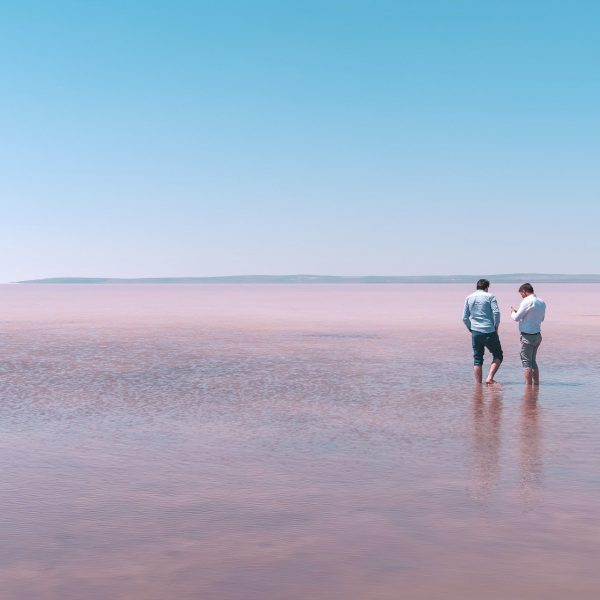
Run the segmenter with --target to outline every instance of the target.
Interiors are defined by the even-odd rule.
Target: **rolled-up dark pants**
[[[472,343],[475,366],[481,366],[484,361],[484,349],[487,348],[492,354],[494,360],[503,361],[503,353],[498,334],[496,331],[489,333],[485,333],[474,331],[472,331]]]

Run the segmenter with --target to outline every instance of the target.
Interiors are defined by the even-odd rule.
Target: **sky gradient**
[[[137,277],[299,273],[353,275],[374,274],[397,275],[522,272],[600,273],[598,223],[600,215],[600,36],[600,4],[595,2],[353,1],[152,2],[81,1],[24,2],[0,7],[0,201],[2,209],[0,281],[59,276]]]

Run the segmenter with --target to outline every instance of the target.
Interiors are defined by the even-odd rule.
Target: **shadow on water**
[[[578,382],[572,382],[552,381],[545,381],[541,382],[541,387],[580,387],[584,385],[584,383]]]
[[[576,387],[581,387],[585,385],[584,383],[580,382],[553,381],[547,381],[545,380],[541,382],[541,387],[569,387],[567,388]],[[524,385],[522,380],[504,381],[504,379],[501,383],[502,387],[509,386],[522,386]]]

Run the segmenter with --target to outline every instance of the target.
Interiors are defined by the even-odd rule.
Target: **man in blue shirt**
[[[503,360],[503,354],[498,334],[498,329],[500,322],[500,311],[495,296],[488,292],[490,282],[486,279],[480,279],[476,285],[477,290],[466,298],[463,313],[463,322],[472,335],[472,343],[474,358],[474,375],[477,383],[482,383],[482,369],[485,347],[492,353],[493,359],[486,381],[487,385],[495,384],[494,376],[498,370]]]

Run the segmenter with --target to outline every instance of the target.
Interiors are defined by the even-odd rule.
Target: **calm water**
[[[527,393],[521,382],[517,328],[508,318],[508,307],[520,301],[515,285],[493,286],[505,317],[500,333],[506,354],[497,389],[481,389],[472,384],[469,337],[459,318],[469,285],[231,286],[0,286],[0,503],[0,585],[2,599],[220,599],[235,600],[306,599],[563,599],[600,597],[600,399],[600,286],[544,285],[537,290],[550,307],[539,357],[543,382],[538,394]]]

